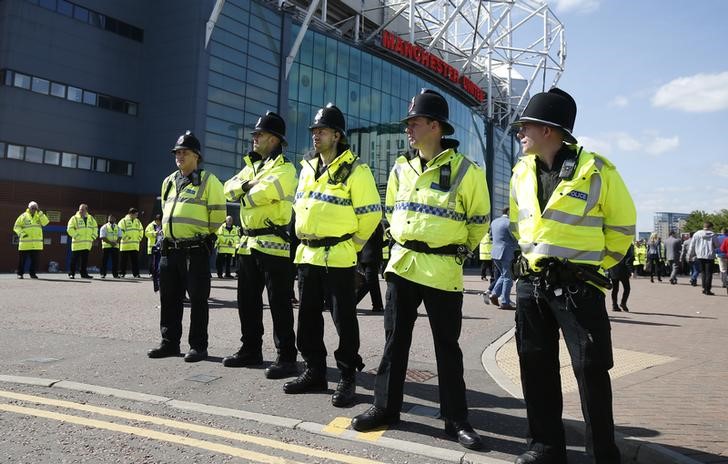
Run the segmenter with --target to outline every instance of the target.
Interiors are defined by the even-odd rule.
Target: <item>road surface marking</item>
[[[200,425],[151,416],[66,401],[0,390],[0,397],[76,410],[134,421],[145,422],[177,429],[199,433],[243,442],[252,443],[257,445],[305,455],[311,457],[323,458],[348,464],[378,464],[378,461],[305,447],[256,436],[233,432]]]
[[[327,433],[337,435],[341,435],[349,426],[351,422],[351,418],[343,417],[336,417],[328,424],[322,430]]]

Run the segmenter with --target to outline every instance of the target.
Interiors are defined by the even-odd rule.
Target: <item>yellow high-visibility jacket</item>
[[[18,248],[20,251],[39,250],[43,250],[43,234],[42,227],[48,224],[49,220],[45,214],[41,211],[37,211],[35,214],[31,214],[30,210],[26,209],[16,220],[13,229],[14,233],[18,236],[19,240]]]
[[[144,230],[142,225],[138,218],[133,218],[128,214],[117,223],[122,233],[120,244],[120,251],[139,251],[140,245],[143,235]]]
[[[236,250],[236,245],[239,241],[240,235],[240,228],[234,224],[229,231],[224,222],[218,229],[216,233],[217,237],[216,246],[218,254],[229,254],[234,255]]]
[[[201,239],[216,232],[220,224],[225,221],[227,215],[223,187],[217,177],[207,171],[201,170],[199,174],[200,181],[199,185],[188,184],[181,192],[177,191],[175,179],[178,171],[174,172],[163,181],[161,198],[163,213],[162,217],[163,231],[165,239],[178,240]]]
[[[151,221],[146,227],[144,231],[144,235],[147,241],[147,254],[150,255],[153,253],[153,247],[157,241],[157,232],[155,229],[155,221]]]
[[[311,247],[301,243],[296,249],[295,263],[342,268],[355,266],[357,262],[357,255],[381,220],[381,200],[370,168],[348,149],[335,158],[325,172],[317,179],[315,178],[317,166],[321,161],[318,155],[306,156],[301,163],[302,167],[295,199],[294,208],[296,214],[295,227],[296,234],[302,241],[344,236],[352,233],[351,238],[329,247]],[[343,182],[341,181],[347,171],[349,175]]]
[[[242,238],[239,245],[238,254],[250,254],[250,248],[267,254],[284,257],[290,256],[290,244],[283,238],[272,233],[253,236],[246,236],[246,230],[269,228],[271,224],[287,229],[292,217],[292,203],[297,182],[295,166],[281,154],[264,160],[253,160],[249,154],[242,159],[245,165],[237,175],[227,181],[224,186],[225,194],[230,201],[240,201],[240,219],[242,227]],[[243,189],[245,183],[253,180],[257,183],[245,193]]]
[[[638,266],[642,266],[646,263],[646,259],[647,249],[646,245],[635,245],[634,250],[634,258],[633,265]]]
[[[396,243],[392,247],[388,264],[385,272],[391,272],[411,281],[441,290],[461,292],[463,288],[462,260],[456,256],[419,252],[400,246],[407,241],[425,242],[431,249],[451,245],[464,245],[469,253],[474,250],[488,229],[490,209],[489,195],[484,172],[462,154],[448,148],[429,161],[423,171],[419,157],[399,156],[389,176],[386,195],[386,211],[392,237]],[[449,164],[450,173],[450,188],[440,187],[441,169],[447,169]]]
[[[119,232],[119,228],[118,224],[111,224],[107,222],[105,225],[106,227],[106,238],[114,243],[114,245],[107,243],[102,239],[101,242],[102,249],[111,248],[119,248],[119,239],[120,241]]]
[[[544,257],[565,258],[572,262],[600,266],[606,270],[617,264],[624,256],[635,235],[636,211],[632,199],[622,179],[613,164],[599,155],[581,150],[573,177],[569,180],[561,180],[546,205],[544,211],[540,209],[537,192],[536,155],[524,155],[513,169],[511,181],[510,212],[511,229],[532,269],[538,270],[537,261]],[[575,151],[580,148],[569,144],[568,149]]]
[[[98,226],[96,221],[92,215],[86,214],[86,222],[78,212],[70,218],[67,224],[67,232],[70,237],[72,237],[72,251],[91,250],[93,242],[98,236]]]
[[[492,260],[492,240],[488,231],[481,241],[479,245],[479,259],[482,261],[488,261]]]

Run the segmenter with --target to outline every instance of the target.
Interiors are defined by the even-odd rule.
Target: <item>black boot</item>
[[[341,378],[333,395],[332,396],[332,405],[336,407],[345,407],[351,405],[355,401],[356,395],[356,376],[355,372],[342,372]]]
[[[296,361],[282,361],[278,358],[275,362],[265,369],[265,377],[269,379],[280,379],[294,376],[298,375],[298,369]]]
[[[162,343],[159,347],[151,349],[147,353],[148,357],[153,359],[169,357],[179,356],[180,352],[179,345],[173,345]]]
[[[283,389],[286,394],[297,394],[311,392],[324,391],[328,389],[328,384],[326,378],[325,371],[320,369],[314,369],[307,367],[304,372],[295,379],[284,384]]]
[[[228,367],[237,367],[258,366],[263,364],[263,358],[261,353],[251,353],[242,348],[237,352],[230,356],[225,357],[222,362],[223,366]]]
[[[533,450],[531,450],[517,457],[515,464],[560,464],[566,461],[565,457],[561,459],[550,454]]]
[[[445,431],[447,435],[457,439],[460,444],[466,448],[476,450],[482,448],[482,441],[478,433],[474,431],[471,425],[466,421],[460,421],[462,422],[446,420],[445,423]]]
[[[372,405],[367,411],[354,417],[351,422],[352,429],[362,432],[366,432],[383,426],[396,424],[400,421],[399,413],[393,414]]]

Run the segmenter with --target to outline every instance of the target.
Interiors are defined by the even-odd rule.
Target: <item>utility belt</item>
[[[326,247],[330,247],[350,239],[354,235],[351,233],[338,237],[327,237],[319,239],[300,239],[301,243],[307,246],[315,248]]]
[[[270,219],[266,219],[265,223],[267,227],[248,229],[242,229],[242,234],[249,237],[255,237],[265,235],[275,235],[281,238],[287,242],[291,242],[291,238],[286,226],[278,225],[274,224]]]
[[[455,256],[458,264],[462,264],[465,258],[471,257],[471,253],[465,245],[452,244],[439,247],[430,247],[426,242],[410,240],[403,243],[395,242],[399,245],[403,247],[417,252],[431,254]]]
[[[519,278],[526,278],[537,284],[549,287],[560,288],[583,283],[590,283],[606,289],[612,289],[612,284],[610,280],[599,272],[599,267],[594,265],[582,264],[573,263],[565,259],[553,258],[543,258],[537,261],[536,266],[541,270],[537,272],[530,268],[526,259],[523,255],[519,255],[514,261],[513,270],[514,277]]]
[[[211,249],[211,236],[204,237],[200,236],[192,239],[186,239],[174,240],[166,238],[161,242],[161,254],[166,257],[171,250],[182,250],[187,251],[195,249],[206,249],[209,253]]]

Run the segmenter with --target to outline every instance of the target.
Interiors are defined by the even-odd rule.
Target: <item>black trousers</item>
[[[372,308],[376,310],[381,310],[383,307],[381,292],[379,285],[378,271],[380,263],[362,263],[361,265],[364,270],[364,280],[361,282],[356,290],[356,301],[357,305],[369,292],[372,302]]]
[[[134,277],[139,277],[139,250],[129,250],[120,252],[121,258],[120,274],[126,275],[127,265],[127,261],[130,260],[131,262],[132,273]]]
[[[88,274],[87,269],[89,250],[80,250],[76,251],[72,251],[71,259],[70,264],[69,275],[75,275],[76,271],[77,265],[79,266],[80,273],[83,277]]]
[[[617,306],[618,297],[620,285],[620,282],[624,288],[621,300],[621,305],[626,305],[629,296],[631,291],[630,279],[628,275],[618,279],[612,279],[612,284],[611,297],[613,306]]]
[[[559,328],[563,332],[578,385],[586,428],[586,448],[597,464],[620,463],[620,455],[614,440],[611,381],[608,372],[613,364],[610,326],[603,293],[589,284],[579,284],[555,291],[550,291],[539,288],[534,292],[534,282],[525,277],[517,281],[516,338],[524,397],[526,403],[529,441],[529,449],[553,453],[558,462],[565,462],[566,452],[562,414],[563,405],[559,367]]]
[[[309,368],[325,371],[327,353],[323,338],[324,332],[324,324],[322,310],[325,298],[330,306],[332,316],[339,338],[339,343],[334,355],[338,368],[347,375],[363,368],[362,359],[359,354],[360,339],[358,322],[355,309],[355,267],[338,268],[318,266],[300,263],[298,271],[300,296],[297,335],[297,347]]]
[[[270,255],[251,249],[251,255],[239,255],[237,299],[238,303],[238,312],[241,324],[242,342],[241,353],[256,355],[261,354],[264,330],[263,321],[263,303],[262,292],[266,288],[273,324],[273,337],[279,361],[288,362],[295,361],[297,356],[295,341],[293,313],[290,296],[290,285],[288,277],[290,270],[290,258]]]
[[[182,333],[183,301],[186,291],[190,295],[190,326],[188,339],[190,347],[199,350],[206,350],[208,346],[208,332],[209,310],[208,299],[210,294],[209,251],[203,247],[186,250],[169,250],[167,256],[163,256],[160,261],[160,289],[161,315],[160,326],[163,345],[179,346]]]
[[[663,275],[663,263],[657,255],[648,255],[647,260],[650,265],[650,276],[653,277],[657,274],[658,279],[661,279]]]
[[[218,252],[216,258],[216,266],[218,278],[223,276],[223,270],[225,271],[224,276],[231,276],[231,262],[234,255],[227,253],[222,253]]]
[[[375,381],[375,394],[374,405],[391,413],[398,413],[401,409],[403,401],[403,390],[412,338],[412,333],[417,316],[417,308],[424,302],[434,341],[438,372],[439,396],[442,418],[461,422],[467,419],[466,389],[463,376],[463,356],[458,342],[462,324],[462,308],[463,296],[461,292],[451,292],[437,289],[409,281],[393,274],[387,274],[388,290],[390,294],[384,316],[385,332],[389,334],[386,339],[384,351]]]
[[[110,257],[111,261],[111,267],[113,277],[118,277],[119,261],[119,248],[103,248],[102,255],[102,259],[100,271],[100,276],[106,276],[107,272],[107,265]]]
[[[25,263],[28,258],[30,262],[29,275],[33,276],[36,275],[36,271],[38,258],[40,250],[19,250],[19,261],[17,269],[17,275],[22,276],[25,270]]]
[[[698,259],[700,265],[700,269],[702,276],[702,283],[703,291],[706,292],[711,291],[712,287],[713,270],[714,264],[713,259]]]

